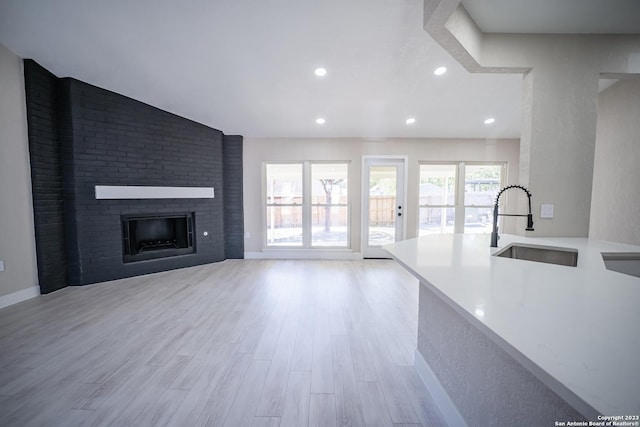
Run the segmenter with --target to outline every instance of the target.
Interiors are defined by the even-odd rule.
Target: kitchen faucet
[[[499,238],[498,233],[498,216],[518,216],[527,217],[527,224],[526,231],[534,231],[533,224],[531,205],[531,194],[525,187],[518,185],[511,185],[501,189],[497,196],[494,207],[493,216],[493,230],[491,234],[491,242],[490,247],[497,247],[497,243]],[[527,194],[528,200],[528,214],[502,214],[498,213],[499,205],[499,199],[503,192],[513,188],[517,188],[523,190]]]

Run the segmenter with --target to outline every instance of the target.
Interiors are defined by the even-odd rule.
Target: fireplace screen
[[[123,262],[131,262],[189,254],[194,252],[193,236],[194,237],[193,213],[185,214],[130,216],[122,216]]]

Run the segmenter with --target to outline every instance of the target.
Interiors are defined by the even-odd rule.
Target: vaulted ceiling
[[[133,98],[226,132],[251,137],[470,137],[475,138],[520,137],[521,74],[469,74],[423,30],[423,0],[272,0],[266,1],[224,0],[191,2],[111,0],[107,2],[63,0],[48,2],[40,0],[1,0],[0,5],[0,42],[23,58],[32,58],[59,77],[73,77]],[[481,17],[479,11],[489,11],[491,5],[502,4],[497,10],[513,8],[513,3],[528,8],[544,4],[544,19],[550,7],[562,5],[566,1],[464,0],[465,5],[484,31],[495,31],[510,15],[497,19],[495,10]],[[640,18],[636,0],[573,0],[573,3],[627,4],[628,12],[636,14],[631,26],[617,18],[604,31],[624,27],[626,32],[636,32]],[[447,73],[437,77],[433,70],[444,65]],[[322,66],[328,73],[318,78],[313,71]],[[542,33],[566,26],[561,21],[556,27],[542,28]],[[484,124],[486,118],[496,119],[491,125]],[[578,13],[566,19],[582,20]],[[318,117],[326,120],[322,125],[315,123]],[[416,119],[412,125],[405,122],[410,118]]]

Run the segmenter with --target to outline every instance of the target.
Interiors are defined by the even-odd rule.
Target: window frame
[[[505,187],[507,168],[507,162],[487,162],[470,161],[466,162],[463,162],[462,169],[463,179],[464,181],[462,185],[462,196],[463,198],[461,203],[463,211],[462,233],[464,231],[466,220],[466,208],[486,208],[492,210],[496,201],[492,199],[492,203],[488,205],[480,205],[466,204],[465,198],[466,192],[465,193],[466,181],[466,166],[500,166],[500,179],[498,183],[498,191]],[[502,221],[501,216],[498,221]]]
[[[418,164],[418,197],[417,228],[416,228],[418,236],[420,236],[420,210],[424,208],[447,209],[454,208],[454,233],[456,233],[456,227],[459,201],[460,195],[458,190],[459,176],[459,162],[447,161],[436,161],[432,162],[428,161],[420,161]],[[455,170],[454,175],[454,201],[452,205],[448,204],[420,204],[420,188],[422,177],[422,166],[426,166],[454,166]],[[443,233],[433,233],[436,234],[445,234]]]
[[[301,248],[304,243],[304,233],[301,245],[269,245],[268,226],[268,221],[269,215],[267,210],[271,207],[288,207],[303,208],[304,204],[304,166],[302,162],[294,161],[281,161],[277,162],[263,162],[262,171],[262,203],[263,207],[262,211],[263,215],[263,248],[284,248],[288,249],[297,248]],[[268,193],[267,171],[269,165],[301,165],[302,195],[302,203],[299,204],[295,203],[268,203]],[[302,213],[302,228],[304,232],[304,210]]]
[[[287,250],[351,250],[351,193],[350,189],[351,173],[351,161],[345,160],[306,160],[304,161],[264,161],[262,165],[262,213],[263,217],[262,226],[262,241],[263,249],[272,250],[282,249]],[[326,207],[327,203],[312,203],[312,166],[317,164],[327,164],[346,165],[347,181],[347,203],[331,203],[331,207],[346,207],[346,245],[313,245],[313,207]],[[302,165],[302,204],[280,204],[268,203],[267,182],[267,171],[268,165],[291,165],[289,164]],[[302,208],[302,243],[298,245],[277,245],[269,244],[268,233],[268,208],[275,206],[290,206]]]
[[[308,167],[308,175],[309,182],[307,187],[309,195],[309,214],[308,216],[309,224],[308,228],[309,232],[309,249],[350,249],[350,234],[351,230],[350,223],[350,216],[351,210],[350,208],[351,192],[349,188],[350,161],[307,161]],[[313,193],[312,195],[313,175],[313,165],[320,165],[318,164],[333,165],[346,165],[346,170],[347,180],[346,184],[347,190],[347,203],[334,203],[330,204],[324,203],[312,203]],[[335,246],[335,245],[313,245],[313,207],[325,207],[327,206],[334,207],[341,207],[346,208],[346,225],[347,229],[346,238],[346,245]],[[303,219],[304,217],[304,207],[303,209]]]
[[[507,177],[508,162],[504,161],[419,161],[418,178],[418,207],[416,228],[418,236],[420,236],[420,209],[425,208],[454,208],[454,222],[453,233],[457,234],[465,232],[466,208],[493,208],[493,204],[489,205],[467,205],[465,198],[465,188],[466,166],[500,166],[500,177],[499,188],[504,188]],[[423,165],[444,165],[455,166],[456,170],[455,175],[454,205],[444,204],[439,205],[421,204],[419,190],[422,176],[421,171]]]

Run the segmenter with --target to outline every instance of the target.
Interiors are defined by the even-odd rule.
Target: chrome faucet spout
[[[497,243],[499,238],[498,231],[498,216],[518,216],[527,217],[527,222],[526,231],[534,231],[531,204],[531,194],[524,186],[516,185],[511,185],[501,189],[497,196],[494,207],[493,216],[493,230],[491,234],[491,247],[497,247]],[[499,214],[499,200],[501,195],[507,190],[511,189],[515,188],[523,190],[526,194],[528,198],[528,214]]]

